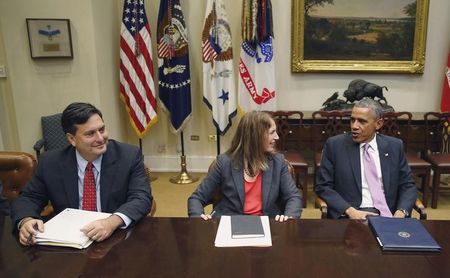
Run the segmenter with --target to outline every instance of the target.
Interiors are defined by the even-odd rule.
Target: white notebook
[[[84,234],[80,229],[87,224],[93,221],[106,218],[110,216],[110,213],[87,211],[76,209],[67,208],[48,221],[44,225],[44,233],[37,233],[36,238],[37,244],[42,245],[60,246],[81,249],[87,248],[93,241]]]

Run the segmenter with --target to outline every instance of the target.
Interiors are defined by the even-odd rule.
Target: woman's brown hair
[[[265,141],[268,135],[268,131],[270,128],[273,121],[268,113],[257,111],[252,111],[245,114],[241,119],[231,143],[231,146],[226,153],[231,156],[233,167],[243,167],[247,169],[250,175],[254,175],[260,171],[265,171],[268,167],[267,158],[268,160],[268,154],[265,149]],[[242,165],[243,161],[246,165]]]

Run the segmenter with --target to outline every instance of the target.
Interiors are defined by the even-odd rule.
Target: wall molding
[[[158,156],[152,155],[145,155],[144,160],[146,164],[152,172],[180,172],[181,168],[181,160],[180,156],[174,155],[162,155]],[[186,156],[187,172],[202,173],[206,173],[210,164],[217,156]]]

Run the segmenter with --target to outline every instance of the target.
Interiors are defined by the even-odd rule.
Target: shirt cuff
[[[124,224],[124,225],[119,228],[124,229],[125,229],[131,224],[132,220],[127,216],[119,212],[115,212],[114,214],[118,216],[123,220]]]

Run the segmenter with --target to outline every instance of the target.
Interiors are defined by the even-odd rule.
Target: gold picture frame
[[[308,48],[317,53],[319,58],[315,57],[310,59],[308,56],[314,56],[307,52],[305,56],[305,19],[306,15],[305,11],[310,12],[310,5],[305,10],[305,4],[317,3],[319,1],[301,0],[292,0],[292,17],[291,60],[291,71],[295,73],[322,72],[365,72],[388,73],[408,73],[419,74],[424,73],[426,36],[429,4],[429,0],[422,0],[410,1],[416,5],[415,23],[414,32],[413,38],[411,38],[412,48],[409,58],[405,60],[400,59],[398,60],[370,59],[350,59],[338,56],[327,59],[320,59],[320,51],[312,47]],[[387,6],[397,0],[379,0],[386,1]],[[323,7],[331,2],[326,0],[321,2]]]

